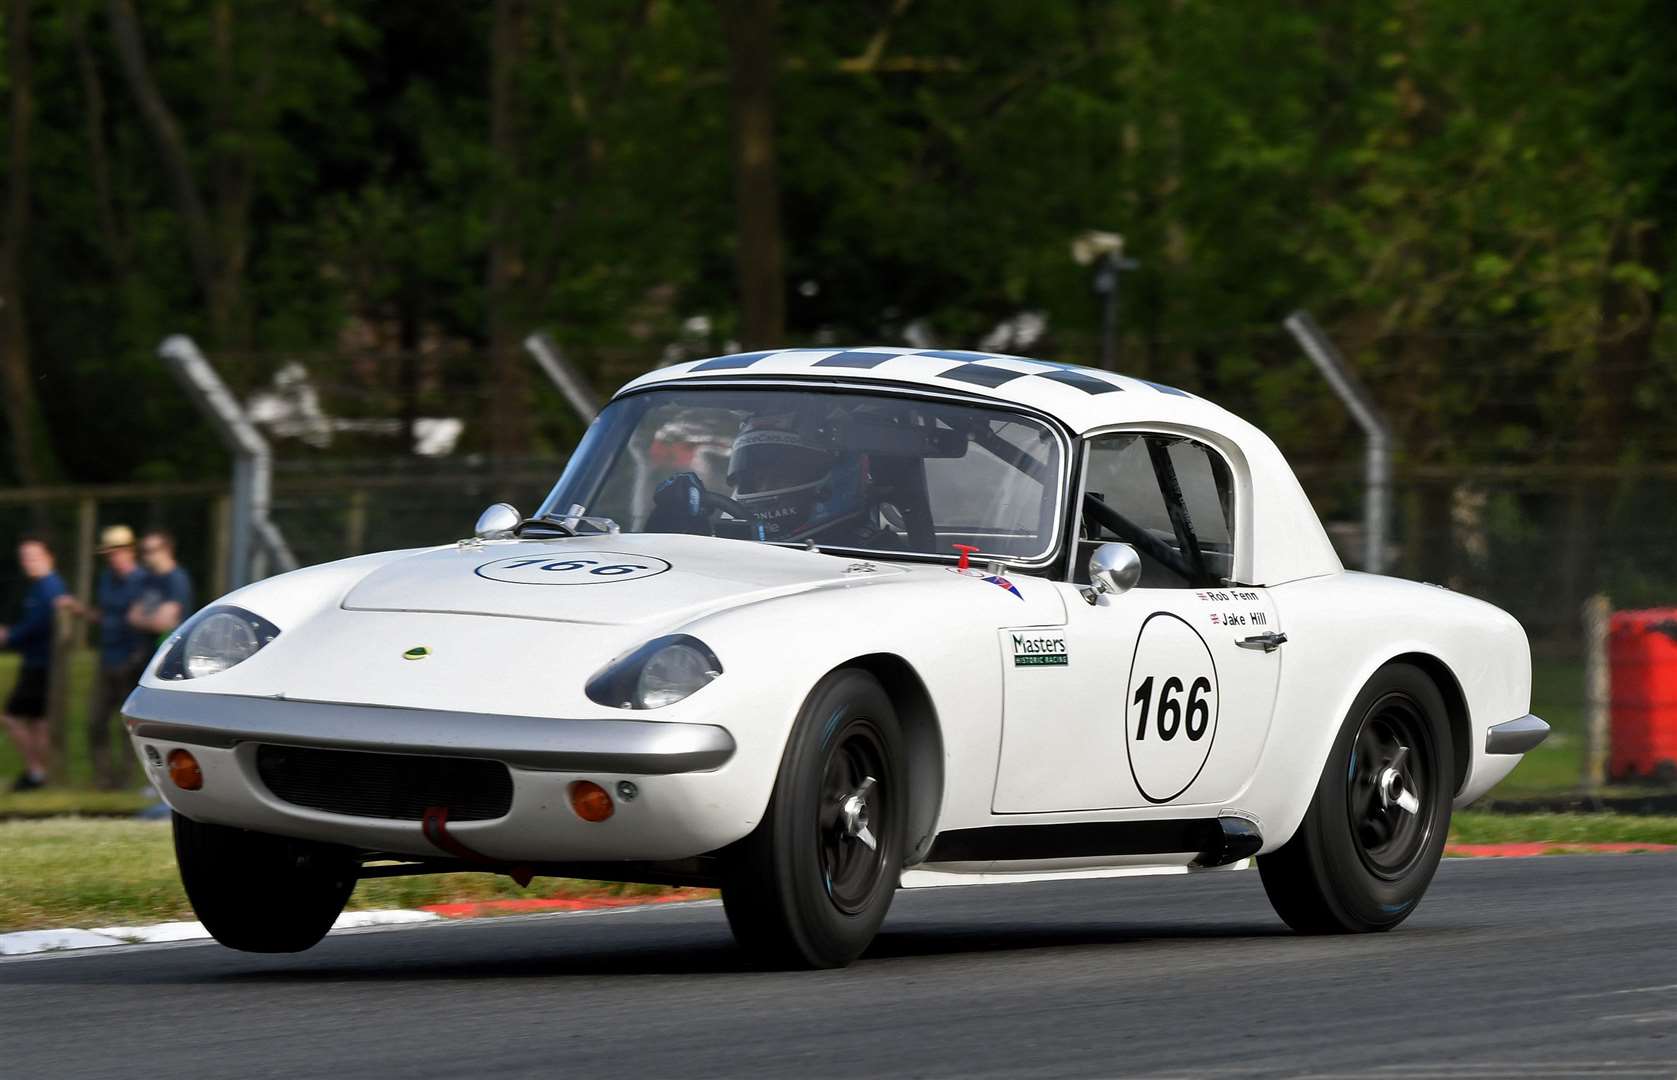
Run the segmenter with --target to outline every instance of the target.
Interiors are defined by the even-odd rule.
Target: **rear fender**
[[[1458,754],[1454,803],[1465,806],[1504,776],[1519,758],[1509,755],[1488,760],[1484,750],[1487,727],[1522,716],[1529,710],[1530,660],[1525,634],[1513,618],[1490,605],[1448,591],[1396,579],[1349,573],[1287,584],[1271,590],[1288,637],[1271,734],[1242,803],[1262,816],[1267,852],[1289,840],[1306,813],[1334,741],[1357,695],[1380,668],[1394,662],[1415,662],[1434,677],[1451,708],[1452,742]]]

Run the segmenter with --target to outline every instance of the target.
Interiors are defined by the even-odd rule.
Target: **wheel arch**
[[[905,848],[905,863],[910,865],[921,860],[933,840],[943,798],[945,757],[941,729],[933,700],[918,672],[906,659],[894,653],[880,652],[855,657],[838,666],[866,671],[879,681],[895,707],[907,750],[909,807]]]
[[[1452,794],[1461,792],[1466,782],[1472,758],[1471,736],[1472,728],[1469,709],[1464,691],[1451,668],[1439,657],[1425,652],[1408,652],[1393,657],[1381,667],[1402,663],[1417,667],[1433,681],[1445,703],[1453,752],[1454,770]]]

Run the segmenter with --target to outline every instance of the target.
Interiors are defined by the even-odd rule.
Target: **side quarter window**
[[[1142,588],[1192,588],[1226,584],[1234,573],[1232,480],[1224,458],[1206,445],[1186,437],[1135,433],[1120,433],[1095,437],[1088,443],[1085,488],[1080,497],[1081,524],[1073,577],[1086,583],[1088,557],[1100,543],[1119,541],[1134,545],[1143,565]]]

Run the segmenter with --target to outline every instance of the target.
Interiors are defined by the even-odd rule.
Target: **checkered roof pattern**
[[[885,347],[845,349],[788,349],[732,354],[680,365],[666,372],[748,371],[772,365],[777,372],[784,372],[789,363],[817,374],[835,369],[865,370],[882,378],[902,378],[916,382],[934,378],[993,390],[1020,379],[1045,380],[1092,395],[1143,389],[1181,397],[1192,396],[1179,389],[1094,368],[1014,356],[962,350],[920,350]]]

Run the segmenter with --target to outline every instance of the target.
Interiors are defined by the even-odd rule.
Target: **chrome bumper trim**
[[[1522,754],[1539,745],[1550,734],[1550,725],[1535,715],[1528,714],[1517,719],[1491,726],[1487,732],[1485,749],[1487,754],[1501,754],[1505,755]]]
[[[584,771],[660,775],[712,770],[729,761],[737,745],[726,729],[713,725],[635,720],[564,719],[331,703],[138,688],[127,699],[122,710],[129,732],[140,738],[224,748],[247,742],[493,759],[518,768],[546,771]]]

